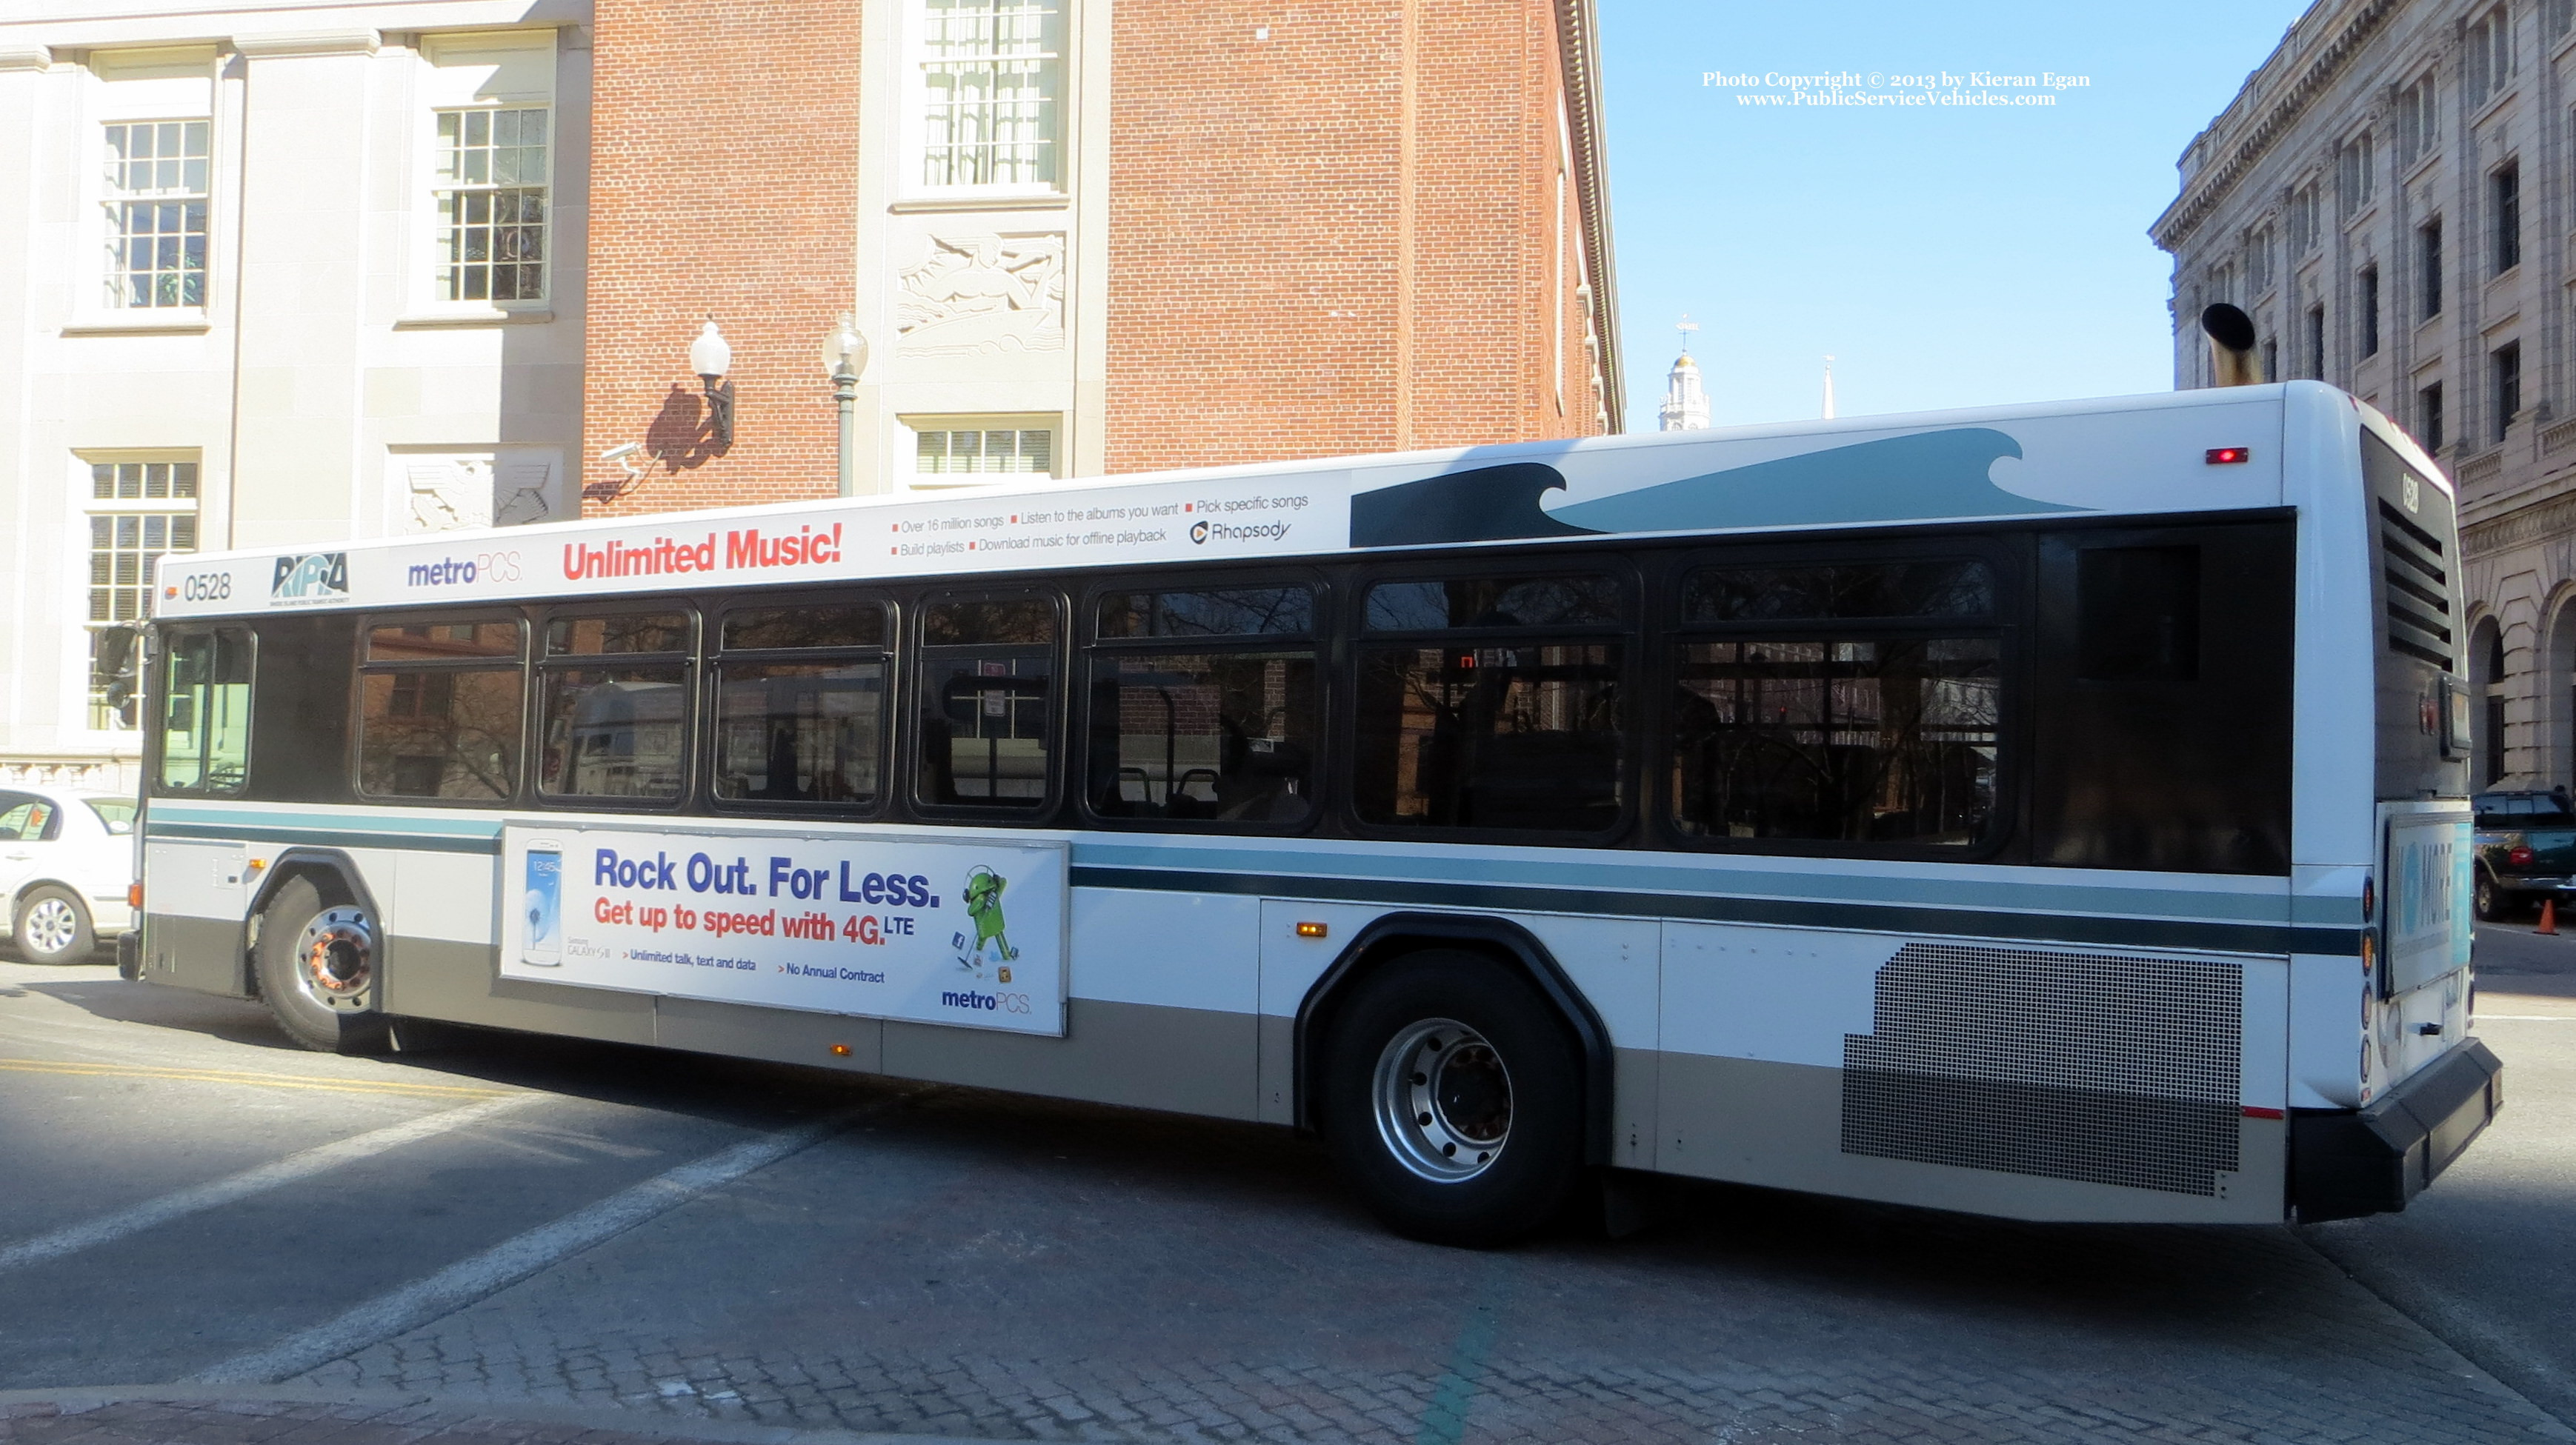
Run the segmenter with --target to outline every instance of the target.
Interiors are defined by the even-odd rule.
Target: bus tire
[[[282,885],[262,913],[254,960],[262,999],[282,1030],[299,1044],[317,1051],[353,1055],[385,1052],[391,1040],[388,1019],[374,1008],[379,950],[371,913],[343,899],[327,896],[310,877],[297,877]]]
[[[1481,1249],[1510,1243],[1537,1229],[1560,1211],[1580,1177],[1585,1074],[1578,1044],[1545,996],[1521,972],[1482,953],[1436,948],[1403,956],[1361,980],[1337,1009],[1325,1038],[1316,1119],[1343,1175],[1379,1219],[1400,1235],[1431,1242]]]
[[[32,964],[70,964],[85,961],[96,947],[92,923],[80,896],[61,886],[47,884],[27,890],[17,904],[11,934],[21,957]]]

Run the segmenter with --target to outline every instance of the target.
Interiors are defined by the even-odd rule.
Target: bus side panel
[[[883,1071],[898,1076],[1242,1120],[1258,1119],[1261,1034],[1256,1011],[1258,900],[1246,897],[1082,887],[1072,893],[1066,1034],[1060,1039],[897,1021],[884,1024]]]
[[[235,998],[250,994],[246,957],[245,904],[248,849],[241,842],[150,837],[144,843],[147,908],[143,920],[142,977],[150,981]]]
[[[2013,1217],[2078,1221],[2277,1221],[2283,1213],[2286,1132],[2280,1111],[2288,978],[2280,959],[2168,956],[1728,925],[1666,923],[1657,1167],[1670,1173]],[[2211,999],[2201,1016],[2172,1016],[2191,997]]]
[[[384,989],[386,1010],[396,1015],[613,1042],[651,1045],[657,1041],[655,999],[648,995],[499,980],[497,946],[397,934],[389,944]]]

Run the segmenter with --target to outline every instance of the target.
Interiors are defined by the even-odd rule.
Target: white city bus
[[[2374,411],[2323,385],[2300,383],[2002,410],[1335,460],[953,494],[826,501],[164,560],[153,636],[142,933],[123,958],[130,977],[265,1001],[286,1031],[317,1049],[369,1050],[411,1018],[601,1039],[1317,1129],[1380,1216],[1414,1236],[1489,1243],[1528,1231],[1612,1171],[1649,1171],[2025,1218],[2104,1221],[2307,1220],[2402,1208],[2494,1115],[2499,1069],[2469,1028],[2468,716],[2453,492],[2425,455]]]

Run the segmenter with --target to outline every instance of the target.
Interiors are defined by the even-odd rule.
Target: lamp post
[[[838,414],[838,494],[845,497],[856,494],[855,388],[867,358],[867,344],[856,328],[852,315],[844,312],[823,339],[819,348],[823,366],[833,385]]]
[[[729,448],[733,433],[734,394],[732,384],[724,378],[730,365],[731,348],[711,318],[704,323],[701,334],[689,345],[690,368],[702,381],[716,448],[720,450]]]

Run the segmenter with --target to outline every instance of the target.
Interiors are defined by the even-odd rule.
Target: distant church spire
[[[1830,420],[1836,418],[1836,406],[1833,371],[1834,355],[1826,354],[1823,359],[1824,363],[1822,390],[1822,419]]]
[[[1700,328],[1685,315],[1675,328],[1682,334],[1682,348],[1669,374],[1667,394],[1659,410],[1661,431],[1705,430],[1709,425],[1709,408],[1698,366],[1688,352],[1689,336]]]

